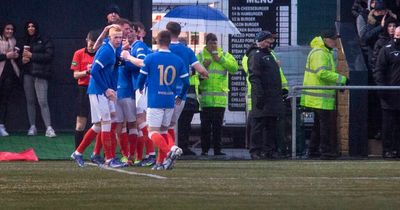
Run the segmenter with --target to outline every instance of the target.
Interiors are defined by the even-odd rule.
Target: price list
[[[267,30],[278,34],[277,41],[278,45],[282,46],[286,46],[290,45],[290,0],[229,0],[229,17],[241,33],[241,34],[229,36],[229,51],[235,58],[241,66],[241,60],[247,49],[254,41],[257,32]],[[231,111],[245,111],[246,105],[246,94],[247,90],[246,83],[246,74],[242,68],[234,75],[230,75],[229,82],[229,86],[230,90],[229,95],[229,102],[228,109]]]

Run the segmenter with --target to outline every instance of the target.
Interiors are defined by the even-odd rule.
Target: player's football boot
[[[107,165],[112,168],[121,168],[129,166],[126,164],[128,163],[124,163],[119,160],[119,158],[114,158],[108,162]]]
[[[167,170],[171,170],[173,167],[177,158],[181,156],[183,152],[182,149],[174,145],[171,149],[163,165],[164,165],[165,169]]]
[[[142,161],[138,164],[142,167],[149,167],[153,166],[156,162],[156,157],[155,155],[151,155],[147,158],[143,159],[143,161]]]
[[[152,168],[150,169],[153,170],[165,170],[164,164],[154,164]]]
[[[105,160],[104,162],[104,157],[103,159],[100,155],[96,155],[92,154],[90,158],[91,162],[97,164],[97,165],[101,165],[104,164]]]
[[[128,157],[124,156],[122,156],[120,160],[122,162],[127,164],[128,165],[130,164],[128,163],[129,161]]]
[[[84,167],[84,162],[83,157],[84,156],[75,154],[75,152],[71,154],[71,157],[74,161],[75,159],[75,161],[79,167]]]

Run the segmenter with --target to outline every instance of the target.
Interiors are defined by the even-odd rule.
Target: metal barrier
[[[290,93],[291,100],[292,122],[292,159],[296,159],[296,127],[297,127],[296,122],[297,112],[296,114],[297,103],[296,98],[300,96],[296,94],[296,90],[311,89],[317,90],[315,89],[324,90],[400,90],[400,86],[295,86],[291,87],[291,95]]]

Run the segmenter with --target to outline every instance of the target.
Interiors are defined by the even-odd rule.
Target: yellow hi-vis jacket
[[[208,76],[209,78],[204,80],[200,80],[199,91],[200,107],[226,107],[227,105],[229,88],[228,85],[228,73],[233,74],[238,71],[238,63],[232,55],[227,52],[223,52],[221,48],[217,49],[220,60],[219,62],[214,61],[210,52],[209,53],[205,47],[197,56],[200,63],[204,66],[204,60],[209,59],[212,61],[207,70],[209,74]]]
[[[312,49],[309,54],[307,60],[304,76],[303,85],[306,86],[327,86],[342,85],[346,84],[347,78],[337,73],[332,51],[327,48],[324,43],[323,39],[320,37],[316,37],[311,41],[310,45]],[[334,110],[336,107],[336,90],[316,90],[306,89],[302,91],[300,104],[305,107],[312,108],[327,110]]]
[[[242,66],[246,74],[247,88],[247,104],[246,104],[248,112],[249,110],[250,112],[252,107],[251,92],[251,84],[249,80],[248,66],[247,62],[248,60],[248,56],[246,55],[244,55],[242,59]],[[279,65],[280,74],[282,86],[282,89],[289,90],[289,88],[287,80],[280,65],[280,62],[276,54],[273,50],[271,50],[271,54],[275,60]]]

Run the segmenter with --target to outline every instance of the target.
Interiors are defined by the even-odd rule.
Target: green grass
[[[26,133],[22,133],[14,134],[14,132],[11,136],[5,137],[0,137],[0,151],[19,152],[25,150],[29,148],[33,148],[40,160],[63,160],[68,159],[71,154],[74,150],[74,137],[72,133],[57,133],[57,137],[53,138],[49,138],[44,136],[44,134],[39,135],[35,136],[27,136]],[[86,154],[90,155],[95,141],[93,141],[92,145],[88,147]]]
[[[163,180],[142,176],[125,174],[106,170],[91,166],[79,168],[71,161],[41,161],[36,163],[22,162],[6,162],[0,163],[0,209],[161,209],[165,210],[170,209],[398,209],[400,205],[400,162],[394,161],[255,161],[178,161],[176,168],[171,171],[152,171],[147,168],[127,168],[122,170],[156,174],[168,178]]]

